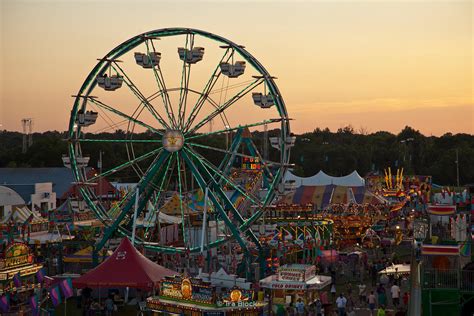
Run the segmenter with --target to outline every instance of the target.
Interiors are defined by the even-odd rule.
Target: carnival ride
[[[166,28],[143,33],[128,40],[113,49],[100,60],[86,78],[74,99],[68,130],[69,156],[64,158],[70,166],[82,196],[90,208],[105,226],[104,234],[94,248],[96,255],[113,236],[128,236],[136,245],[147,250],[171,254],[185,254],[202,253],[232,240],[237,243],[248,263],[252,260],[250,247],[263,251],[262,245],[250,228],[262,215],[266,207],[272,202],[289,162],[289,152],[295,140],[290,134],[289,120],[284,101],[273,78],[258,60],[243,47],[215,34],[188,28]],[[136,173],[138,180],[137,189],[128,191],[112,204],[104,203],[92,188],[100,179],[116,177],[131,169]],[[104,148],[121,145],[129,159],[117,162],[92,175],[87,170],[88,154],[85,149],[89,143]],[[271,140],[277,144],[279,152],[272,161],[263,157],[252,140],[252,132],[267,126],[272,126],[279,131]],[[99,138],[97,132],[122,129],[122,137],[115,139]],[[138,232],[134,234],[137,223],[141,223]],[[138,137],[144,131],[148,137]]]

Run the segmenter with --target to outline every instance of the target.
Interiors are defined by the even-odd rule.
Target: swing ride
[[[288,166],[290,148],[294,145],[285,104],[273,77],[267,71],[260,62],[243,47],[215,34],[188,28],[166,28],[140,34],[120,44],[98,61],[75,96],[68,129],[69,157],[64,157],[70,166],[82,196],[96,216],[105,226],[104,233],[94,250],[97,254],[112,237],[128,236],[137,247],[166,254],[200,254],[228,243],[235,244],[250,264],[253,250],[263,251],[262,245],[251,228],[275,198],[277,188]],[[122,194],[112,203],[105,203],[91,186],[102,179],[118,179],[131,169],[134,173],[138,182],[135,189]],[[128,159],[124,161],[113,159],[98,172],[91,175],[83,162],[93,153],[86,150],[91,143],[102,150],[126,150]],[[277,131],[272,140],[279,145],[271,160],[262,156],[253,138],[253,133],[267,126]],[[118,139],[101,138],[99,133],[108,130],[121,130]]]

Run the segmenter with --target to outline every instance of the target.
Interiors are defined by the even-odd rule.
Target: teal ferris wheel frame
[[[132,194],[127,194],[119,204],[118,215],[113,219],[109,214],[109,210],[97,202],[97,197],[87,184],[108,176],[120,169],[134,167],[137,162],[149,157],[155,157],[137,184],[139,188],[138,215],[143,212],[155,192],[151,184],[163,183],[172,162],[177,165],[180,174],[180,163],[185,165],[192,173],[201,189],[210,188],[209,200],[215,207],[218,214],[232,234],[231,238],[223,237],[204,245],[205,250],[213,248],[232,239],[236,240],[247,255],[249,251],[247,240],[253,242],[256,248],[261,249],[261,245],[251,230],[251,225],[260,218],[265,208],[272,202],[289,162],[290,148],[286,141],[290,135],[289,119],[283,98],[274,80],[260,62],[243,47],[220,36],[200,30],[187,28],[166,28],[151,31],[135,36],[114,48],[99,61],[86,78],[75,98],[69,122],[68,139],[68,149],[71,168],[76,182],[86,184],[79,186],[80,194],[97,217],[106,227],[103,238],[97,243],[95,251],[99,251],[116,232],[124,236],[131,236],[132,216],[135,202]],[[142,44],[146,45],[148,53],[156,51],[154,46],[148,44],[154,39],[181,35],[191,37],[200,36],[225,45],[226,52],[220,61],[225,59],[227,52],[236,53],[241,57],[260,74],[253,82],[222,104],[214,104],[215,110],[193,126],[197,113],[204,102],[209,102],[209,94],[222,71],[218,64],[213,74],[200,94],[198,101],[190,111],[186,113],[185,95],[192,92],[186,82],[185,62],[183,62],[183,77],[179,90],[181,95],[178,108],[173,108],[167,95],[172,90],[166,87],[159,67],[152,67],[158,87],[158,94],[162,97],[167,117],[162,117],[152,106],[117,63],[118,58]],[[227,175],[197,152],[197,148],[214,149],[202,144],[192,143],[192,139],[208,135],[216,135],[232,132],[240,132],[246,128],[266,125],[279,124],[279,161],[273,162],[261,160],[271,178],[268,185],[268,190],[262,199],[255,201],[255,195],[251,195],[231,181]],[[161,146],[150,152],[138,157],[131,157],[129,161],[108,170],[97,176],[88,178],[78,159],[82,157],[81,142],[115,142],[122,143],[145,142],[161,144],[155,139],[144,140],[120,139],[115,140],[85,139],[82,132],[83,127],[77,124],[79,113],[84,113],[88,108],[89,103],[115,114],[162,137]],[[272,97],[279,117],[239,126],[213,132],[196,134],[200,127],[213,118],[223,114],[230,107],[260,84],[264,85]],[[158,127],[151,126],[93,97],[93,92],[97,85],[97,76],[104,74],[111,67],[124,75],[124,80],[128,87],[152,114],[156,119]],[[244,198],[252,201],[256,207],[252,214],[244,218],[222,190],[224,184],[229,185],[241,193]],[[134,243],[150,250],[167,253],[200,252],[201,247],[168,247],[136,237]],[[168,130],[175,131],[183,137],[183,144],[176,150],[165,149],[163,143]],[[224,150],[228,156],[247,156],[234,152]],[[179,193],[182,198],[182,180],[179,176]],[[267,166],[272,166],[271,173]]]

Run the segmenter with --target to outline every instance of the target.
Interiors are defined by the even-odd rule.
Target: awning
[[[428,208],[428,213],[432,215],[439,215],[443,216],[452,215],[456,213],[456,206],[454,205],[429,205]]]
[[[315,290],[319,290],[331,284],[331,276],[317,275],[305,282],[289,281],[280,281],[277,279],[277,275],[272,275],[266,278],[265,278],[260,281],[260,287],[264,288],[273,289],[298,290],[307,290],[311,289]]]
[[[422,255],[452,255],[456,256],[460,254],[460,249],[459,245],[422,245]]]
[[[397,264],[388,267],[378,272],[379,274],[394,275],[409,275],[411,270],[411,268],[409,264]]]

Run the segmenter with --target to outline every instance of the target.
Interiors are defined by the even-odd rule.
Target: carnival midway
[[[474,310],[474,265],[471,261],[474,186],[447,188],[434,186],[430,175],[407,174],[403,168],[387,168],[363,177],[356,172],[337,178],[322,171],[310,177],[298,177],[290,162],[290,151],[298,140],[290,131],[291,118],[274,77],[246,48],[218,35],[190,28],[167,28],[147,32],[131,38],[114,48],[97,62],[73,98],[67,136],[68,152],[62,157],[65,167],[47,171],[1,171],[0,200],[1,257],[0,262],[0,309],[3,315],[376,315],[471,315]],[[126,127],[121,137],[113,139],[100,133],[102,127],[119,127]],[[101,155],[104,147],[127,153],[123,161]],[[89,165],[90,155],[100,154],[100,165]],[[113,159],[113,167],[103,168],[102,159]],[[244,122],[235,117],[239,113],[248,113],[248,120]],[[17,183],[29,183],[33,193],[25,194],[26,187]],[[84,150],[92,143],[96,152]],[[131,172],[137,181],[127,182]],[[202,85],[192,84],[200,78]]]

